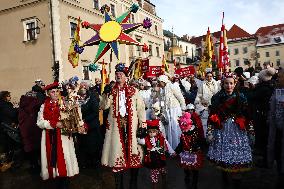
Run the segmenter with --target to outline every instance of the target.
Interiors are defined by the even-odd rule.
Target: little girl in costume
[[[147,120],[147,133],[148,133],[146,137],[142,139],[138,139],[138,142],[143,145],[145,145],[145,149],[144,166],[150,169],[151,171],[151,181],[153,185],[153,189],[156,189],[159,181],[159,175],[163,176],[162,177],[163,184],[163,188],[165,188],[166,182],[166,174],[167,172],[165,168],[166,164],[166,151],[167,151],[171,154],[175,152],[172,149],[169,145],[162,133],[159,130],[159,120],[155,119],[157,120]]]
[[[194,117],[192,117],[190,113],[186,112],[180,117],[179,122],[179,123],[182,133],[180,138],[180,142],[179,144],[175,150],[176,154],[179,154],[180,158],[180,166],[184,169],[185,175],[185,183],[187,188],[195,189],[197,188],[198,178],[198,170],[203,167],[204,156],[201,147],[203,143],[204,139],[204,136],[202,124],[200,121],[196,121]],[[194,118],[194,120],[191,119]]]

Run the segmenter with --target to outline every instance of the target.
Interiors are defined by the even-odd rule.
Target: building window
[[[244,60],[244,65],[248,65],[250,63],[248,59],[246,58],[242,59]]]
[[[160,47],[156,47],[156,51],[157,57],[160,57],[159,48]]]
[[[138,54],[137,54],[140,58],[142,55],[142,50],[141,46],[136,46]],[[137,37],[136,39],[140,44],[141,42],[141,37]]]
[[[37,35],[36,31],[37,23],[36,19],[30,19],[32,20],[27,20],[23,22],[24,32],[24,41],[31,41],[37,39]]]
[[[243,50],[243,54],[246,54],[248,51],[247,47],[244,47]]]
[[[26,24],[27,32],[27,39],[28,41],[33,40],[37,39],[36,38],[35,26],[35,22],[31,22]]]
[[[266,57],[270,57],[269,52],[266,52]]]
[[[114,4],[110,4],[111,14],[114,18],[116,14],[115,13],[115,5]]]
[[[235,65],[237,68],[240,64],[239,60],[235,60]]]
[[[280,66],[280,59],[277,59],[276,61],[276,65],[279,66]]]
[[[135,23],[135,15],[133,14],[131,14],[131,22],[134,23]]]
[[[89,66],[83,66],[83,72],[84,80],[89,80],[90,79],[89,74]]]
[[[99,0],[93,0],[93,5],[94,9],[99,10]]]
[[[188,46],[186,46],[186,52],[188,52]]]
[[[149,45],[149,56],[152,56],[153,55],[152,50],[152,45]]]
[[[235,50],[234,48],[234,55],[240,54],[239,53],[239,51],[237,47]]]
[[[228,55],[230,55],[230,49],[228,49]]]
[[[280,56],[280,52],[278,51],[276,51],[276,56]]]
[[[77,26],[77,24],[73,22],[70,22],[70,38],[74,38],[74,36]]]
[[[158,33],[158,28],[156,24],[155,27],[155,31],[156,35],[160,35]]]

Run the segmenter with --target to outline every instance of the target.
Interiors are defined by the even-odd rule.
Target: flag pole
[[[224,34],[223,27],[225,30],[224,23],[224,10],[222,13],[222,21],[221,32],[223,32],[223,46],[224,44]],[[221,72],[225,72],[225,64],[222,59],[223,67],[223,69],[221,66]],[[222,54],[222,58],[223,60],[223,56]]]
[[[222,25],[223,27],[224,19],[224,11],[222,14]]]

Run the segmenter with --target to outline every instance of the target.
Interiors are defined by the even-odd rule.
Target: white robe
[[[166,126],[165,124],[165,128],[168,142],[172,147],[174,149],[177,147],[180,141],[181,131],[178,122],[178,117],[182,115],[182,110],[185,110],[186,106],[185,104],[185,100],[180,90],[179,90],[171,83],[169,83],[165,86],[164,91],[164,103],[162,103],[165,107],[161,109],[165,109],[165,114],[168,121],[168,125]]]
[[[68,136],[62,135],[61,136],[62,146],[63,150],[66,168],[67,173],[67,177],[71,177],[76,175],[79,173],[79,169],[74,146],[73,138]],[[39,128],[44,129],[42,130],[41,147],[41,176],[43,180],[45,180],[49,179],[48,166],[46,152],[46,129],[53,129],[48,121],[43,118],[44,103],[40,109],[39,114],[38,112],[37,124]],[[55,167],[53,170],[53,178],[55,178],[59,176],[57,167],[56,169]]]
[[[211,100],[212,96],[216,94],[219,90],[218,84],[214,79],[210,82],[206,81],[203,81],[202,85],[198,88],[198,92],[195,100],[196,112],[200,115],[202,122],[203,127],[205,136],[206,136],[207,129],[208,111],[208,106],[211,105]],[[207,103],[207,106],[205,106],[201,103]]]

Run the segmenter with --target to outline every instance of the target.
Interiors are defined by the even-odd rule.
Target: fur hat
[[[259,80],[258,76],[252,76],[249,80],[248,78],[248,82],[254,85],[256,85],[259,81]]]
[[[196,107],[192,104],[188,104],[186,107],[187,110],[194,110],[195,108]]]
[[[166,83],[166,84],[170,82],[169,78],[167,78],[169,77],[165,75],[161,75],[158,77],[158,81]]]
[[[272,76],[276,74],[276,70],[274,68],[270,67],[266,69],[261,71],[260,72],[258,76],[259,80],[262,81],[268,81],[272,79]]]
[[[151,87],[151,83],[149,82],[145,82],[145,86],[150,87]]]

